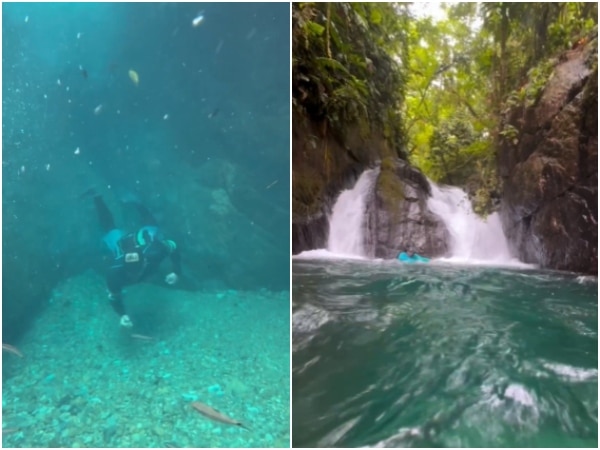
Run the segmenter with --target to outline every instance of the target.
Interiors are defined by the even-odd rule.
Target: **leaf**
[[[382,15],[381,10],[375,8],[371,10],[370,20],[372,24],[379,25],[382,21],[383,16]]]
[[[315,36],[321,36],[325,30],[325,27],[317,23],[312,21],[309,21],[305,23],[306,31],[307,29],[308,34],[311,34]]]

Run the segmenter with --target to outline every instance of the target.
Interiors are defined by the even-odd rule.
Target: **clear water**
[[[395,261],[303,260],[293,261],[293,446],[298,447],[437,447],[441,446],[496,447],[597,447],[598,351],[597,280],[564,273],[449,265],[403,265]]]
[[[24,357],[2,352],[3,447],[279,447],[289,445],[289,269],[290,3],[176,3],[87,2],[83,3],[7,3],[2,6],[2,339],[20,350]],[[126,288],[124,302],[134,326],[131,330],[121,328],[107,298],[105,274],[112,261],[107,256],[92,197],[83,195],[92,188],[102,195],[119,228],[132,233],[145,224],[126,199],[137,198],[152,212],[166,236],[176,242],[182,258],[182,275],[174,287],[164,281],[172,266],[167,258],[154,276]],[[189,407],[195,399],[245,424],[251,431],[208,420]],[[204,20],[196,27],[192,21],[201,14]]]

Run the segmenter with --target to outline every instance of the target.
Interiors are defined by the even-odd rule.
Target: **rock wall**
[[[597,169],[597,45],[595,40],[589,44],[568,52],[558,60],[553,73],[535,105],[515,107],[507,114],[505,126],[510,125],[516,130],[516,134],[500,142],[498,157],[499,172],[503,180],[504,190],[501,206],[501,216],[507,237],[517,255],[525,262],[540,264],[540,267],[597,274],[597,236],[598,232],[597,215],[598,186]]]
[[[344,136],[333,132],[327,126],[326,121],[318,122],[312,120],[305,114],[294,109],[292,118],[292,253],[297,254],[303,251],[326,247],[328,235],[328,216],[339,193],[344,189],[350,188],[366,168],[374,164],[382,155],[391,153],[385,139],[375,134],[367,137],[362,136],[357,129],[349,128]]]
[[[410,250],[429,257],[443,256],[448,250],[449,234],[440,218],[427,209],[427,200],[431,193],[429,183],[424,175],[405,161],[388,159],[382,163],[373,194],[373,198],[368,204],[366,213],[367,217],[367,247],[369,256],[380,258],[394,258],[402,251]]]

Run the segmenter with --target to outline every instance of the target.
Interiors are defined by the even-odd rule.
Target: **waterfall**
[[[497,213],[489,215],[486,221],[473,212],[470,202],[466,193],[459,188],[447,186],[442,187],[430,182],[432,195],[428,200],[428,208],[442,219],[448,229],[451,238],[450,247],[450,259],[455,261],[501,264],[513,264],[518,261],[512,256]]]
[[[347,256],[357,256],[361,257],[365,255],[364,243],[365,239],[364,236],[366,200],[375,180],[378,170],[376,169],[370,169],[362,173],[355,185],[352,189],[342,191],[335,203],[329,223],[329,235],[327,249],[330,253]]]

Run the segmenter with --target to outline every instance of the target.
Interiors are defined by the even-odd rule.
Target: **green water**
[[[445,266],[407,266],[395,262],[294,260],[293,265],[293,447],[347,447],[368,446],[391,447],[598,447],[598,356],[597,279],[582,280],[573,274],[516,269]]]

